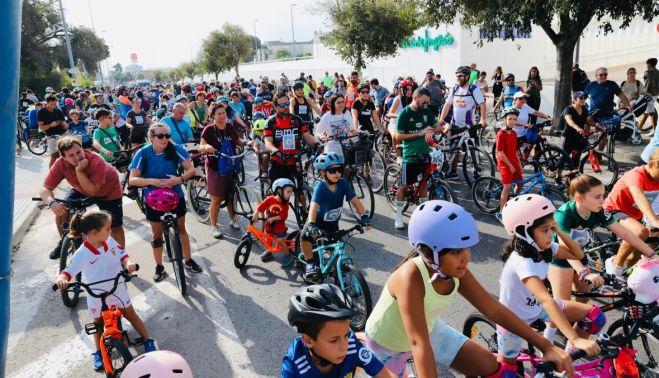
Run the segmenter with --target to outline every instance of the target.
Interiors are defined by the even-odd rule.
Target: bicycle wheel
[[[380,152],[372,152],[371,160],[367,165],[370,173],[371,187],[373,192],[377,193],[381,191],[384,185],[384,174],[386,167],[386,163],[384,158]]]
[[[342,275],[340,280],[341,288],[345,295],[351,298],[353,307],[357,314],[350,319],[350,325],[353,330],[360,331],[364,329],[366,321],[372,310],[372,300],[370,291],[366,282],[361,272],[353,265],[343,262],[341,266]]]
[[[82,241],[79,239],[72,239],[67,236],[64,236],[62,242],[60,253],[60,259],[59,264],[60,272],[64,270],[71,262],[73,255],[80,246]],[[80,273],[71,279],[76,285],[68,290],[64,291],[60,291],[63,303],[67,307],[72,308],[76,306],[79,300],[80,293],[82,289],[79,285],[81,281],[81,275]]]
[[[234,258],[234,266],[239,269],[243,269],[247,262],[251,251],[252,245],[252,240],[250,236],[246,235],[241,241],[238,246],[235,253]]]
[[[555,187],[547,186],[540,194],[549,199],[554,205],[557,209],[567,202],[568,202],[568,198],[565,194],[565,192]]]
[[[487,151],[494,144],[496,137],[497,131],[494,124],[496,120],[493,114],[491,114],[486,117],[488,125],[488,127],[480,128],[478,132],[480,141],[480,145],[484,147]]]
[[[385,170],[384,181],[384,188],[385,192],[384,194],[392,210],[396,211],[395,201],[395,197],[402,180],[401,171],[401,167],[395,165],[391,165]],[[404,208],[407,209],[407,204]]]
[[[375,209],[375,203],[373,191],[371,187],[368,183],[365,177],[361,174],[357,173],[348,181],[356,194],[356,196],[362,204],[365,210],[369,212],[369,218],[373,218],[374,213]],[[360,216],[354,207],[351,202],[349,204],[350,210],[354,218],[359,221],[360,220]]]
[[[310,188],[306,182],[302,181],[302,187],[297,190],[294,194],[293,199],[294,211],[299,229],[303,228],[308,216],[308,210],[311,199],[312,193]],[[303,197],[303,201],[301,201],[301,197]]]
[[[246,185],[239,185],[237,190],[233,195],[233,208],[237,220],[243,230],[246,230],[250,220],[247,218],[254,214],[260,202],[260,199],[254,190]]]
[[[567,153],[562,149],[553,145],[544,145],[541,153],[536,156],[534,160],[538,162],[546,178],[556,178],[560,168],[563,172],[570,171],[575,168],[572,165],[572,161]]]
[[[35,137],[31,138],[26,142],[28,150],[32,153],[37,156],[42,155],[46,152],[47,148],[47,142],[43,139],[38,137]]]
[[[450,202],[457,203],[457,197],[453,191],[451,187],[447,182],[440,179],[435,179],[428,187],[429,200],[442,200]]]
[[[207,191],[207,185],[205,177],[196,177],[186,183],[186,198],[189,209],[196,220],[202,223],[208,223],[210,215],[210,196]]]
[[[112,373],[108,376],[115,377],[119,377],[121,373],[127,364],[132,361],[133,357],[128,347],[124,344],[122,340],[111,338],[109,338],[104,341],[107,352],[110,359]]]
[[[462,165],[463,175],[468,186],[471,186],[475,180],[482,176],[490,176],[494,177],[495,173],[495,167],[493,161],[490,156],[479,148],[471,146],[467,152],[463,154],[462,161]]]
[[[491,214],[496,213],[499,209],[501,190],[502,192],[502,184],[500,180],[492,177],[481,177],[475,181],[471,189],[472,195],[472,199],[480,211]]]
[[[659,377],[659,340],[652,334],[652,330],[644,329],[640,327],[636,338],[632,340],[628,347],[637,350],[636,361],[642,377]],[[607,330],[607,335],[614,336],[625,332],[623,325],[626,320],[632,321],[626,318],[615,320]]]
[[[182,296],[186,296],[187,289],[182,250],[178,231],[175,227],[170,227],[169,235],[169,245],[172,249],[171,253],[174,257],[172,260],[173,268],[178,286]]]
[[[477,312],[474,312],[468,316],[463,325],[463,335],[469,338],[473,341],[482,346],[487,350],[493,353],[497,353],[498,349],[498,341],[495,324],[483,315]]]
[[[591,150],[581,159],[579,166],[579,173],[589,175],[598,178],[605,186],[607,191],[610,191],[618,178],[619,167],[618,164],[612,156],[602,152]]]

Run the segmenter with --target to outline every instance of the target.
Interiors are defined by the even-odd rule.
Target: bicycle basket
[[[653,304],[643,304],[639,302],[634,301],[628,308],[628,313],[631,318],[635,320],[639,320],[643,318],[647,313],[651,311],[656,304],[652,303]]]
[[[344,157],[346,165],[362,165],[366,163],[370,157],[371,146],[370,142],[366,139],[359,138],[359,141],[353,142],[352,141],[347,145],[343,145],[344,151]]]
[[[621,119],[618,115],[613,117],[609,118],[600,122],[600,125],[605,128],[606,132],[610,134],[616,132],[620,127]]]

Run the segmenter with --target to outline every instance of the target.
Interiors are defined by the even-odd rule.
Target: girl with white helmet
[[[450,307],[455,296],[459,293],[487,317],[511,330],[542,351],[544,360],[550,360],[561,366],[558,370],[567,370],[569,374],[573,370],[570,358],[566,352],[555,347],[489,294],[467,268],[471,258],[471,248],[480,242],[477,227],[472,215],[457,204],[433,199],[421,205],[412,214],[408,228],[409,242],[413,249],[407,257],[392,273],[366,324],[366,344],[386,367],[399,377],[403,377],[407,359],[413,356],[419,377],[437,377],[436,363],[448,366],[468,376],[515,377],[516,367],[499,364],[491,353],[446,324],[439,317],[440,313]]]
[[[553,322],[568,339],[567,351],[571,352],[575,349],[582,349],[590,355],[598,355],[600,348],[596,342],[588,339],[589,335],[598,333],[606,323],[606,318],[599,307],[552,297],[544,283],[552,258],[575,260],[581,259],[584,255],[578,244],[561,230],[554,219],[555,208],[551,201],[544,197],[534,194],[526,194],[511,199],[504,207],[502,213],[502,222],[508,234],[512,237],[503,249],[502,258],[505,263],[500,280],[500,302],[529,324],[539,319],[546,322]],[[504,325],[497,326],[499,360],[514,365],[523,343],[516,331],[509,329]],[[557,329],[547,326],[547,337],[550,341]],[[554,233],[558,236],[560,244],[553,241]]]

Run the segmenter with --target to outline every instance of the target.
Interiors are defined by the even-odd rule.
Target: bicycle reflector
[[[614,360],[614,365],[616,376],[618,378],[636,378],[640,377],[639,371],[633,355],[636,351],[626,348],[622,348],[619,354]]]

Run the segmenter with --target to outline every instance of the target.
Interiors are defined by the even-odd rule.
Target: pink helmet
[[[160,350],[140,355],[132,360],[125,368],[121,376],[125,378],[155,377],[162,378],[193,378],[190,366],[183,357],[176,353],[169,351]]]
[[[179,198],[177,193],[175,190],[168,188],[156,188],[148,192],[146,199],[146,204],[153,210],[162,212],[166,212],[174,210],[178,206],[179,202]]]
[[[542,196],[535,194],[526,194],[515,197],[509,200],[505,205],[502,212],[502,221],[508,234],[512,236],[516,236],[532,245],[537,247],[533,239],[528,233],[528,229],[536,220],[554,212],[556,208],[550,200]],[[518,226],[524,226],[524,234],[517,232]]]
[[[74,104],[74,100],[71,98],[66,98],[64,102],[65,105],[72,105]]]
[[[659,305],[659,261],[654,260],[650,261],[645,260],[638,263],[638,265],[634,268],[627,281],[628,287],[634,292],[636,301],[645,304],[650,304],[656,301]]]

